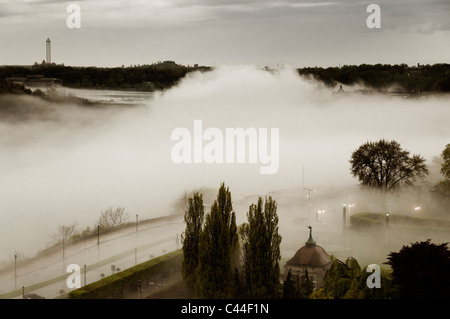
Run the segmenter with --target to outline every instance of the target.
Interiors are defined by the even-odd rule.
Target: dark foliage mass
[[[391,191],[399,188],[403,186],[411,186],[416,180],[421,179],[428,174],[428,170],[425,164],[425,159],[416,154],[411,156],[409,152],[401,148],[399,142],[382,139],[376,142],[368,142],[360,146],[357,150],[353,152],[350,162],[351,166],[351,173],[358,178],[362,186],[373,188],[383,191]]]
[[[450,144],[447,144],[445,148],[441,154],[442,162],[440,171],[444,178],[437,183],[437,184],[433,186],[432,191],[433,201],[441,204],[448,212],[448,207],[450,207]]]
[[[26,89],[23,85],[12,83],[7,81],[3,78],[0,78],[0,94],[31,94],[31,90],[30,89]]]
[[[35,64],[32,66],[6,66],[0,67],[0,79],[5,79],[11,77],[23,77],[41,75],[47,78],[57,78],[62,80],[64,86],[76,88],[114,89],[148,91],[163,90],[169,88],[174,85],[189,72],[210,70],[208,67],[192,67],[179,65],[172,61],[167,61],[150,65],[107,68],[93,67],[76,67],[52,64]]]
[[[211,71],[213,67],[201,66],[188,66],[180,65],[172,61],[166,61],[147,65],[105,68],[92,66],[78,67],[50,64],[35,64],[31,66],[0,66],[0,79],[5,79],[9,77],[23,77],[41,75],[50,78],[57,78],[63,81],[64,86],[78,88],[113,89],[148,91],[163,90],[171,87],[187,74],[193,71]],[[371,89],[384,90],[395,88],[395,90],[412,93],[429,92],[450,92],[450,64],[441,64],[411,66],[405,64],[395,65],[384,65],[380,64],[370,65],[365,64],[357,65],[345,65],[341,67],[307,67],[297,69],[299,75],[312,78],[322,82],[329,87],[334,87],[339,84],[348,85],[359,84]],[[0,82],[0,94],[2,90]]]
[[[393,268],[393,283],[399,286],[400,294],[400,298],[415,299],[450,299],[450,251],[447,246],[448,243],[436,244],[426,241],[414,243],[410,246],[403,246],[399,252],[390,252],[387,263]]]
[[[400,90],[411,93],[426,92],[450,92],[450,64],[419,65],[412,67],[405,64],[395,65],[384,65],[380,64],[372,65],[362,64],[358,66],[354,65],[345,65],[341,67],[331,67],[327,68],[315,67],[309,67],[298,69],[299,74],[305,76],[310,76],[324,83],[331,88],[338,84],[349,85],[361,84],[373,89],[388,89],[394,86],[399,86],[398,90]]]

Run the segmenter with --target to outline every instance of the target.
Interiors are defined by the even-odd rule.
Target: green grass
[[[415,216],[410,216],[399,214],[389,214],[389,225],[399,226],[418,229],[432,229],[441,230],[450,229],[450,221],[441,219],[421,217]],[[366,212],[363,212],[352,215],[350,218],[351,225],[355,227],[373,227],[382,226],[386,224],[386,214],[382,213]]]

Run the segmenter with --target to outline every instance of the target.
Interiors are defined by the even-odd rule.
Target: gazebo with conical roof
[[[304,246],[299,249],[291,259],[286,262],[284,269],[284,274],[287,275],[290,269],[292,275],[299,276],[300,280],[305,275],[307,271],[311,281],[314,283],[314,288],[317,289],[321,288],[323,284],[323,279],[327,270],[330,268],[332,262],[331,258],[322,247],[316,244],[312,237],[312,226],[307,226],[310,230],[309,237]],[[299,281],[302,283],[303,279]]]

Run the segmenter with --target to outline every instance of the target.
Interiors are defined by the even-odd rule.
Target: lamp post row
[[[17,289],[17,252],[14,256],[14,289]],[[63,268],[65,271],[64,267],[65,257],[65,240],[63,237],[62,244],[62,250]],[[100,225],[97,225],[97,245],[101,244],[100,243]],[[136,214],[136,233],[138,233],[138,214]],[[86,286],[86,265],[84,265],[84,280]],[[135,248],[135,265],[137,262],[137,248]],[[24,291],[25,287],[22,287],[22,293],[24,299]]]

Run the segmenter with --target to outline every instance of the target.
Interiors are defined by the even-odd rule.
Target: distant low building
[[[322,247],[316,244],[312,237],[312,227],[308,226],[310,230],[309,239],[306,241],[304,246],[300,248],[290,260],[285,263],[284,270],[285,276],[290,270],[292,275],[298,276],[300,285],[301,287],[306,271],[308,274],[309,278],[314,285],[314,289],[318,289],[322,287],[325,274],[332,264],[331,258]]]
[[[26,78],[24,77],[11,77],[4,79],[9,83],[17,85],[24,85],[24,84],[26,80]]]
[[[6,82],[7,81],[14,84],[24,85],[25,87],[34,88],[52,88],[62,86],[63,82],[61,79],[55,78],[47,78],[42,75],[29,75],[26,77],[14,77],[6,78]]]
[[[417,63],[417,66],[414,66],[406,68],[406,69],[408,76],[416,75],[420,74],[423,70],[423,65],[420,65],[420,63]]]

